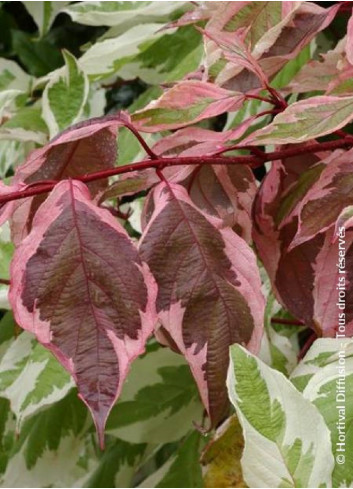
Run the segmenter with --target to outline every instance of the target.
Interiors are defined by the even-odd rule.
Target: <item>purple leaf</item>
[[[329,174],[337,159],[337,152],[329,155],[322,154],[323,160],[317,155],[299,156],[282,161],[275,162],[263,182],[254,204],[254,219],[253,236],[259,255],[269,275],[278,300],[297,318],[316,331],[319,336],[335,336],[338,326],[339,311],[337,305],[337,264],[339,255],[338,242],[334,240],[335,219],[338,213],[334,205],[329,206],[321,204],[320,209],[327,209],[326,213],[316,209],[316,217],[323,227],[303,242],[297,241],[293,246],[293,239],[299,231],[298,223],[301,205],[319,184],[324,174]],[[353,333],[353,283],[351,275],[353,255],[352,237],[353,231],[349,232],[346,239],[346,266],[347,270],[346,293],[346,315],[347,335]],[[326,215],[331,222],[330,226],[323,225]],[[303,220],[301,225],[306,226],[306,220]],[[321,195],[325,199],[325,191]]]
[[[92,119],[71,127],[60,134],[42,148],[31,153],[25,163],[17,169],[13,182],[17,184],[31,184],[42,181],[51,180],[56,181],[67,178],[74,178],[91,172],[103,170],[114,167],[117,159],[117,129],[127,120],[124,114]],[[39,195],[16,203],[11,225],[13,238],[17,245],[30,231],[33,217],[39,206],[45,199],[46,195]],[[88,185],[93,196],[107,187],[107,179],[101,179]]]
[[[98,208],[92,202],[87,187],[79,181],[63,181],[57,185],[38,211],[34,219],[32,231],[16,250],[11,267],[11,284],[9,298],[19,325],[37,336],[38,341],[51,351],[74,378],[81,397],[92,413],[102,446],[104,428],[107,417],[120,392],[131,362],[144,351],[146,340],[153,330],[156,320],[155,306],[156,286],[146,264],[142,262],[133,243],[125,231],[109,212]]]
[[[339,150],[329,156],[329,162],[321,173],[319,179],[314,183],[306,194],[300,201],[294,211],[299,217],[299,224],[297,232],[291,244],[292,248],[314,237],[330,228],[335,222],[345,207],[353,204],[353,165],[352,160],[353,154],[353,150],[345,151]],[[320,211],[325,208],[325,212]]]
[[[216,425],[226,413],[228,402],[225,382],[229,359],[229,346],[234,343],[246,345],[252,351],[258,351],[263,329],[264,301],[261,291],[261,284],[255,256],[249,246],[229,228],[220,229],[223,223],[219,219],[205,215],[193,204],[184,188],[175,184],[160,184],[154,191],[154,211],[141,239],[140,248],[141,256],[149,265],[158,285],[157,310],[160,321],[164,329],[187,360],[197,383],[202,400],[210,417],[212,426]]]
[[[223,227],[230,227],[242,237],[246,242],[251,242],[252,222],[251,210],[257,189],[254,177],[250,167],[243,165],[204,165],[183,184],[189,189],[190,198],[196,206],[208,214],[221,218],[223,222]]]

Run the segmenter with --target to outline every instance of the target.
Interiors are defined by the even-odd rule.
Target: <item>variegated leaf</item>
[[[330,433],[321,415],[315,406],[302,396],[283,374],[267,366],[239,345],[234,345],[231,349],[231,362],[227,381],[230,398],[236,409],[243,431],[245,443],[242,461],[244,479],[249,487],[310,487],[331,486],[331,475],[334,464],[331,448]]]
[[[31,81],[31,77],[24,71],[20,67],[17,63],[11,60],[3,58],[0,58],[0,90],[15,90],[28,91],[30,87]]]
[[[11,409],[16,414],[18,430],[28,416],[29,417],[45,406],[55,403],[65,397],[68,392],[73,386],[69,376],[53,355],[40,345],[31,334],[24,332],[12,343],[6,352],[0,363],[0,396],[9,399],[11,403]]]
[[[23,3],[36,24],[38,28],[40,35],[45,35],[50,28],[55,18],[60,12],[69,2],[65,1],[54,1],[36,2],[24,1]]]
[[[65,178],[74,178],[85,173],[107,169],[114,167],[117,159],[117,128],[123,124],[124,116],[120,115],[113,115],[92,119],[78,124],[64,131],[45,146],[31,153],[24,164],[17,169],[13,182],[17,184],[35,184],[35,182],[47,180],[56,181]],[[30,231],[33,218],[39,206],[46,198],[42,195],[38,195],[15,203],[11,224],[11,229],[14,242],[18,244]],[[105,189],[107,185],[107,179],[89,183],[89,188],[93,195]]]
[[[4,473],[0,478],[0,484],[5,487],[47,487],[52,486],[71,487],[77,476],[84,475],[86,471],[80,464],[84,449],[84,441],[83,436],[87,430],[87,411],[84,405],[79,401],[75,392],[71,392],[65,398],[33,416],[25,422],[19,435],[13,434],[14,442],[11,452],[11,457]]]
[[[42,118],[40,108],[28,106],[19,109],[13,116],[2,124],[0,128],[0,140],[5,140],[18,141],[22,143],[35,143],[42,145],[48,140],[48,132],[46,124]]]
[[[289,221],[293,215],[298,215],[299,219],[298,230],[291,244],[292,248],[304,242],[327,230],[334,224],[345,207],[353,204],[353,179],[352,175],[353,165],[352,161],[353,149],[330,157],[330,163],[326,165],[320,173],[319,179],[316,180],[301,199],[288,216],[286,221]],[[325,208],[325,212],[318,212],[319,210]]]
[[[155,132],[163,130],[179,128],[223,113],[238,108],[244,100],[244,96],[241,93],[223,89],[214,84],[191,80],[186,80],[177,84],[167,91],[156,101],[151,102],[147,107],[135,113],[132,118],[135,123],[136,127],[145,132]]]
[[[338,296],[337,283],[339,273],[337,265],[339,256],[339,246],[344,247],[347,274],[346,281],[346,311],[347,335],[353,328],[353,292],[351,264],[353,258],[352,231],[347,232],[345,242],[338,240],[334,233],[335,222],[328,230],[318,233],[308,241],[293,247],[291,243],[298,229],[298,218],[296,209],[312,186],[317,184],[323,171],[327,171],[339,154],[333,153],[322,160],[317,156],[295,157],[274,164],[264,180],[255,200],[253,236],[259,255],[265,266],[278,300],[295,317],[314,329],[318,335],[334,336],[338,328],[338,308],[336,304]]]
[[[326,9],[309,2],[224,2],[215,4],[214,10],[210,9],[210,19],[207,23],[205,29],[215,37],[231,34],[241,39],[266,77],[271,78],[290,60],[296,57],[305,46],[309,44],[316,34],[328,26],[335,16],[339,7],[335,4],[332,8]],[[226,46],[225,53],[213,42],[206,39],[206,63],[209,81],[214,81],[220,86],[244,92],[260,88],[265,79],[262,75],[255,74],[253,68],[249,71],[244,70],[244,64],[235,63],[227,60],[230,45]]]
[[[160,184],[154,191],[154,211],[141,239],[140,248],[141,256],[149,265],[158,285],[157,310],[162,325],[188,361],[198,386],[201,398],[214,426],[221,420],[226,413],[228,404],[225,388],[225,381],[228,364],[228,345],[238,342],[247,345],[252,350],[257,352],[262,333],[264,308],[264,302],[260,289],[260,279],[254,255],[248,245],[229,228],[218,229],[222,226],[222,221],[214,217],[206,216],[192,202],[183,187],[173,184]]]
[[[350,64],[353,65],[353,50],[352,46],[353,38],[353,13],[349,20],[347,28],[347,57]]]
[[[353,205],[349,205],[342,210],[338,217],[336,221],[335,230],[335,232],[336,236],[339,232],[339,228],[343,228],[343,226],[346,230],[353,227]]]
[[[79,484],[79,487],[131,487],[134,482],[134,476],[144,459],[145,453],[148,448],[147,444],[132,444],[119,439],[113,439],[107,447],[101,457],[93,465],[92,470],[85,471],[85,476],[78,480],[75,480],[75,484]]]
[[[230,227],[242,237],[246,242],[251,242],[252,224],[251,210],[257,189],[254,176],[250,168],[244,165],[207,166],[205,165],[189,177],[183,184],[188,189],[191,199],[198,208],[211,215],[221,218],[225,227]]]
[[[63,55],[65,62],[65,71],[56,79],[54,78],[47,84],[43,93],[42,108],[42,116],[48,126],[51,139],[69,126],[79,121],[83,113],[84,107],[87,101],[89,90],[89,84],[87,76],[80,68],[77,60],[72,54],[63,49]]]
[[[87,187],[78,181],[63,181],[57,185],[35,216],[32,231],[16,250],[12,264],[12,280],[10,290],[10,299],[16,320],[20,326],[36,334],[38,340],[53,353],[74,378],[81,397],[90,409],[95,421],[101,444],[103,444],[103,431],[107,417],[120,392],[131,362],[144,350],[146,340],[151,333],[155,324],[155,306],[156,286],[146,264],[142,263],[132,242],[124,230],[109,212],[98,208],[92,203]]]
[[[82,70],[88,75],[91,80],[98,80],[111,77],[115,73],[127,63],[130,62],[132,57],[140,54],[140,46],[147,41],[151,42],[161,37],[162,33],[159,32],[161,25],[157,23],[148,23],[141,25],[137,25],[132,27],[122,34],[113,36],[111,39],[105,39],[92,45],[79,59],[79,64]]]
[[[12,312],[8,311],[3,315],[0,321],[0,362],[15,338],[15,334],[16,326],[14,321]],[[3,309],[2,304],[1,307]]]
[[[199,400],[196,387],[187,365],[183,357],[165,348],[153,344],[147,348],[147,355],[137,359],[132,366],[118,402],[113,408],[107,424],[106,430],[108,434],[113,435],[127,442],[162,444],[178,441],[192,429],[192,422],[201,423],[203,408]]]
[[[291,104],[286,110],[276,116],[271,124],[255,132],[249,137],[241,142],[245,145],[254,144],[258,145],[265,144],[278,144],[299,143],[314,139],[331,133],[343,127],[353,119],[353,97],[321,96],[317,96]]]
[[[123,24],[128,25],[132,22],[135,24],[139,24],[156,20],[166,18],[178,8],[183,8],[187,2],[182,1],[177,3],[169,1],[158,4],[152,1],[139,2],[103,1],[98,1],[94,2],[88,1],[84,1],[65,8],[65,12],[69,14],[74,21],[85,25],[98,26],[117,26]]]
[[[9,219],[12,214],[14,210],[15,205],[12,201],[0,204],[0,226],[1,226]],[[19,190],[24,187],[18,184],[10,185],[11,186],[5,185],[0,179],[0,196],[3,197]],[[3,277],[1,278],[5,278],[7,277]]]
[[[288,376],[297,364],[299,351],[298,334],[300,328],[290,325],[287,326],[280,324],[281,318],[281,307],[275,299],[274,295],[271,291],[267,298],[265,314],[265,331],[263,336],[259,358],[268,365]],[[273,317],[280,318],[278,323],[272,322]]]
[[[336,339],[317,339],[291,376],[291,381],[303,391],[303,396],[314,404],[322,415],[331,433],[332,451],[335,458],[335,465],[332,475],[332,487],[351,487],[353,480],[353,454],[350,448],[353,443],[353,394],[353,341],[348,338]]]
[[[6,90],[0,91],[0,120],[3,120],[3,118],[7,119],[8,117],[8,113],[11,114],[11,110],[15,104],[16,100],[17,97],[23,93],[22,91],[13,89],[9,89],[11,90]]]
[[[321,55],[319,60],[312,59],[306,64],[303,67],[290,83],[286,91],[290,91],[292,93],[299,93],[315,91],[327,91],[332,82],[337,79],[347,66],[347,62],[345,59],[345,53],[346,37],[345,39],[340,40],[335,48]]]

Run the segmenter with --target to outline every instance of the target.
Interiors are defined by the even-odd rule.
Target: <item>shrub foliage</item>
[[[0,280],[0,479],[3,487],[203,487],[350,487],[353,482],[353,384],[353,168],[353,19],[349,2],[323,6],[307,2],[8,2],[0,8],[4,29],[0,68]],[[337,383],[346,385],[341,399],[337,398]]]

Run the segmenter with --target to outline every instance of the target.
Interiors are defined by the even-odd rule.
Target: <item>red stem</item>
[[[0,284],[6,285],[10,285],[10,281],[6,279],[0,279]]]
[[[303,326],[304,324],[302,321],[289,319],[283,318],[274,317],[272,318],[271,319],[271,323],[274,324],[290,325],[297,326]]]
[[[318,336],[317,335],[314,331],[312,331],[307,339],[305,343],[301,349],[298,355],[298,360],[302,360]]]
[[[241,164],[248,165],[254,168],[261,166],[265,162],[286,158],[302,154],[306,154],[349,147],[353,147],[353,137],[343,139],[312,144],[300,147],[296,145],[292,147],[277,151],[266,153],[264,152],[262,157],[252,155],[229,157],[210,156],[192,157],[159,157],[155,159],[148,159],[140,162],[91,173],[86,175],[78,176],[75,179],[85,183],[107,178],[113,176],[131,172],[145,170],[149,168],[160,169],[171,166],[196,165],[226,165]],[[30,187],[0,196],[0,204],[44,193],[50,192],[55,187],[55,182],[52,182]]]
[[[278,91],[269,85],[266,85],[266,89],[268,90],[271,95],[273,99],[273,103],[282,111],[286,109],[288,105],[286,101]]]
[[[274,101],[272,99],[257,95],[254,95],[248,94],[244,97],[248,99],[253,99],[262,101],[267,103],[274,104]]]

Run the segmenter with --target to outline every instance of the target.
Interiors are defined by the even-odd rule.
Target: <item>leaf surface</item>
[[[283,374],[272,369],[237,344],[231,347],[231,362],[227,381],[230,398],[236,409],[243,431],[245,443],[242,461],[244,479],[249,487],[315,487],[331,485],[331,475],[334,464],[329,431],[316,407],[303,397]]]
[[[52,138],[69,126],[79,121],[87,101],[89,89],[89,84],[87,76],[80,68],[77,60],[72,54],[63,49],[63,55],[65,62],[65,70],[62,75],[56,79],[54,78],[47,84],[43,93],[42,108],[42,115],[49,128],[50,136]]]
[[[0,90],[13,89],[26,91],[29,89],[31,80],[30,76],[24,71],[20,67],[16,62],[4,58],[0,58]]]
[[[32,17],[34,21],[37,25],[39,32],[41,36],[47,33],[51,26],[55,18],[66,5],[66,4],[70,2],[64,1],[59,1],[33,2],[25,1],[24,4],[29,13]]]
[[[353,46],[352,48],[353,40],[353,14],[352,14],[349,20],[347,27],[347,57],[350,64],[353,65]]]
[[[9,295],[18,325],[36,334],[38,340],[47,348],[52,351],[73,377],[78,387],[80,396],[91,410],[102,445],[105,422],[113,404],[118,396],[132,360],[144,351],[146,339],[151,333],[155,323],[154,300],[156,292],[154,282],[146,265],[142,263],[132,242],[123,229],[109,213],[96,207],[91,201],[87,188],[79,182],[65,181],[57,185],[36,215],[32,232],[16,251],[12,264],[12,282]]]
[[[353,204],[353,179],[352,175],[353,165],[352,160],[353,150],[349,150],[341,153],[336,153],[335,157],[330,156],[330,163],[326,165],[320,175],[320,177],[311,187],[288,216],[288,221],[293,214],[297,214],[299,218],[299,223],[298,230],[291,244],[292,248],[316,236],[317,234],[325,231],[334,224],[345,207]],[[320,212],[321,209],[325,209],[325,212]]]
[[[112,1],[108,2],[102,1],[98,1],[93,3],[89,1],[84,1],[79,4],[71,5],[64,10],[74,21],[85,25],[98,26],[117,26],[121,24],[127,24],[133,20],[137,25],[147,21],[156,20],[160,18],[167,17],[176,9],[182,7],[186,2],[182,1],[175,5],[175,2],[167,1],[160,4],[156,4],[152,1],[136,2],[131,2],[125,3],[118,1]]]
[[[24,420],[35,413],[44,406],[53,404],[64,398],[73,385],[69,376],[51,353],[46,350],[42,345],[38,344],[33,336],[26,332],[24,332],[10,345],[0,363],[0,388],[1,396],[7,398],[11,401],[11,410],[16,414],[17,420],[17,430],[23,424]]]
[[[243,434],[241,426],[236,416],[231,416],[218,428],[214,436],[206,446],[202,454],[201,462],[203,466],[203,476],[205,487],[245,487],[245,483],[243,479],[242,470],[240,461],[244,446]]]
[[[17,169],[13,182],[15,184],[34,184],[39,181],[51,180],[56,181],[66,178],[73,178],[91,172],[114,168],[117,158],[117,128],[123,124],[123,116],[117,115],[95,118],[78,124],[64,131],[42,148],[31,153],[24,164]],[[40,205],[45,199],[45,193],[15,203],[11,225],[12,235],[15,243],[19,243],[29,232],[34,215]],[[107,187],[107,180],[103,179],[88,185],[93,196]]]
[[[253,237],[260,257],[270,278],[277,299],[295,317],[314,329],[318,335],[335,336],[338,326],[338,313],[337,300],[338,296],[337,281],[340,274],[337,265],[340,254],[345,253],[346,281],[345,285],[346,295],[346,318],[347,334],[351,334],[353,323],[353,304],[352,267],[353,251],[352,240],[353,232],[349,227],[343,240],[337,239],[336,220],[345,209],[343,201],[344,187],[331,188],[331,182],[338,160],[338,165],[348,163],[344,151],[331,153],[329,157],[324,154],[322,159],[317,155],[300,156],[274,163],[270,171],[266,176],[256,197],[254,207]],[[319,187],[323,189],[314,193],[317,198],[328,199],[331,203],[326,214],[316,209],[316,218],[320,227],[305,240],[294,242],[302,224],[306,230],[306,221],[301,218],[301,203],[306,201],[312,190]],[[322,181],[327,183],[327,189],[320,182],[323,175],[328,175]],[[342,173],[342,183],[350,175]],[[313,218],[308,220],[308,230]],[[348,179],[345,184],[350,188]]]
[[[353,104],[353,97],[317,96],[291,104],[286,110],[276,116],[271,124],[255,132],[249,137],[242,141],[243,145],[254,144],[283,144],[304,142],[322,136],[329,134],[343,127],[352,120]]]
[[[217,44],[212,40],[205,38],[206,58],[206,64],[209,80],[214,82],[223,87],[245,92],[262,87],[259,78],[264,82],[266,77],[270,79],[290,60],[296,57],[300,52],[315,36],[319,32],[330,24],[337,12],[338,5],[325,9],[310,2],[275,2],[250,2],[216,3],[209,9],[210,19],[207,23],[205,29],[215,40],[223,38],[226,42]],[[252,66],[244,69],[244,62],[237,62],[238,55],[232,46],[231,36],[241,41],[252,57]]]
[[[166,348],[162,347],[156,344],[147,346],[147,354],[137,359],[133,364],[129,373],[128,382],[126,382],[118,402],[113,408],[107,423],[106,432],[127,442],[160,444],[171,443],[179,440],[186,435],[193,427],[192,422],[201,422],[203,407],[199,399],[197,389],[189,369],[183,357]]]
[[[221,220],[204,215],[192,202],[183,188],[175,184],[167,185],[161,184],[155,189],[154,196],[155,209],[141,239],[140,248],[141,256],[149,265],[158,285],[157,310],[161,323],[188,362],[198,386],[201,398],[214,425],[222,419],[228,404],[225,388],[225,380],[228,363],[228,346],[236,342],[246,345],[254,351],[258,351],[263,325],[264,302],[260,289],[260,279],[254,255],[248,245],[229,228],[217,229],[223,225]]]
[[[156,132],[169,129],[176,129],[223,113],[238,108],[244,100],[244,96],[241,93],[223,89],[211,83],[191,80],[187,80],[179,83],[167,91],[156,101],[151,102],[147,107],[135,113],[132,118],[138,128],[143,131],[150,132]]]
[[[336,461],[332,476],[332,487],[348,487],[352,485],[353,479],[353,453],[348,447],[352,446],[353,438],[353,343],[351,338],[337,339],[327,338],[316,340],[313,345],[293,373],[291,377],[292,382],[303,391],[303,396],[314,404],[322,415],[331,433],[332,451],[336,456]],[[345,433],[346,450],[343,452],[339,451],[340,433]],[[337,455],[345,455],[344,463],[339,463]],[[344,362],[344,376],[342,368]],[[343,396],[345,392],[345,401]]]
[[[46,409],[36,414],[26,421],[20,433],[15,438],[13,447],[11,451],[11,459],[2,478],[2,484],[9,487],[20,487],[24,485],[31,487],[46,487],[58,485],[71,487],[73,471],[79,475],[79,460],[82,455],[84,442],[82,436],[87,429],[87,410],[77,397],[76,392],[71,392],[63,399]]]

